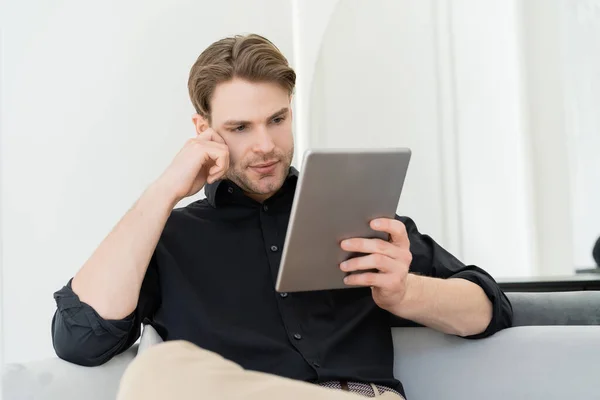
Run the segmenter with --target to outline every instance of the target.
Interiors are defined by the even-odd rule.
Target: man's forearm
[[[137,305],[140,289],[150,260],[166,222],[175,203],[157,184],[148,188],[132,208],[121,220],[75,276],[72,282],[72,288],[82,301],[90,305],[103,319],[121,319],[132,313]]]
[[[406,293],[400,304],[395,305],[389,311],[402,318],[411,320],[445,333],[462,336],[468,336],[481,333],[486,329],[492,319],[492,304],[481,287],[465,279],[440,279],[408,274],[407,279],[407,286]]]

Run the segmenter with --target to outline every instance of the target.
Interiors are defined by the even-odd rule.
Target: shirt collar
[[[220,180],[211,184],[207,184],[204,189],[206,197],[210,205],[214,207],[218,207],[221,203],[223,195],[226,193],[241,192],[241,190],[238,185],[228,180]],[[282,189],[288,181],[295,180],[298,178],[299,173],[297,169],[291,166],[283,186],[282,185]]]

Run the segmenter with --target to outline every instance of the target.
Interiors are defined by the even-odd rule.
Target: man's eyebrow
[[[287,107],[283,107],[283,108],[271,115],[267,120],[269,121],[275,118],[286,114],[289,112],[289,108]]]
[[[239,120],[228,120],[223,123],[224,126],[251,125],[252,123],[251,121]],[[279,110],[266,119],[269,121],[275,118],[286,114],[290,111],[288,107],[283,107],[283,108]]]
[[[236,125],[248,125],[252,123],[250,121],[238,120],[226,120],[223,125],[227,126]]]

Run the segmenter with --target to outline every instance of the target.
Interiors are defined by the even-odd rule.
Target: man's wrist
[[[152,203],[157,204],[170,210],[172,210],[175,206],[180,200],[174,195],[172,190],[168,187],[164,185],[159,181],[156,181],[149,186],[141,197],[148,197]]]
[[[426,278],[415,274],[409,273],[406,277],[406,284],[405,293],[401,300],[394,308],[394,310],[389,310],[396,315],[402,318],[409,319],[417,312],[417,308],[421,302],[420,300],[423,295],[423,289],[424,281]]]

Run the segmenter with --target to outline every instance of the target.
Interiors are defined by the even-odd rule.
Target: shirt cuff
[[[470,339],[478,339],[488,337],[501,330],[512,326],[512,320],[513,312],[511,303],[495,281],[489,274],[477,267],[471,266],[469,270],[465,270],[451,276],[450,278],[458,278],[465,279],[481,287],[492,304],[493,312],[491,320],[485,331],[477,334],[464,337]]]

